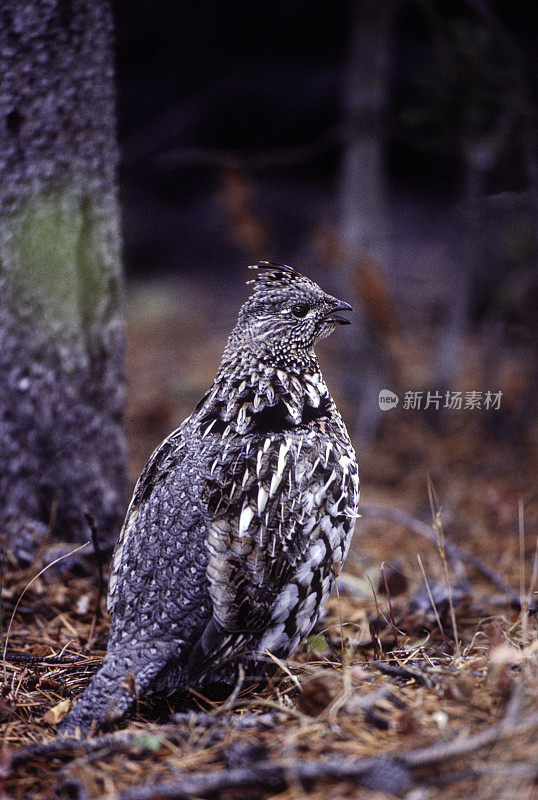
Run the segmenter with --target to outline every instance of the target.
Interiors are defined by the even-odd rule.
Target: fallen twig
[[[512,724],[504,718],[499,722],[473,736],[459,739],[455,741],[443,742],[403,754],[404,762],[411,768],[417,768],[427,766],[451,759],[462,757],[471,752],[479,750],[504,738],[508,735],[514,735],[529,732],[538,728],[538,711],[517,722],[519,723]]]
[[[200,712],[189,711],[174,714],[172,718],[175,723],[197,726],[210,727],[216,726],[231,727],[240,730],[252,728],[272,728],[277,722],[285,720],[285,715],[280,715],[281,719],[279,720],[276,713],[269,712],[260,714],[251,714],[249,713],[242,715],[233,714],[229,715],[215,715],[204,712]]]
[[[228,790],[237,790],[248,787],[269,787],[274,791],[283,789],[293,783],[324,779],[343,780],[350,779],[370,788],[383,789],[398,795],[410,788],[412,770],[462,757],[498,741],[505,737],[532,731],[538,727],[538,712],[512,725],[505,719],[476,735],[402,753],[397,757],[385,756],[356,759],[332,757],[310,762],[300,759],[285,759],[281,761],[260,762],[237,768],[193,773],[172,781],[130,788],[118,794],[118,800],[148,800],[172,798],[178,799],[193,796],[205,796]]]
[[[11,753],[10,765],[14,767],[32,758],[59,756],[77,752],[89,754],[97,750],[111,752],[137,746],[139,742],[143,743],[144,737],[151,736],[172,738],[176,736],[183,737],[185,733],[181,726],[232,727],[238,730],[253,728],[271,728],[278,722],[277,714],[271,713],[215,716],[204,712],[186,712],[173,715],[174,723],[153,727],[148,731],[130,732],[122,731],[99,735],[92,738],[84,739],[68,736],[58,736],[53,739],[32,744]]]
[[[8,651],[5,656],[6,663],[16,664],[26,664],[63,665],[67,665],[71,666],[85,664],[87,665],[97,661],[103,660],[95,657],[96,656],[82,658],[77,655],[67,654],[63,654],[44,656],[35,656],[30,654],[13,651]]]
[[[445,550],[447,555],[453,563],[463,563],[477,571],[508,596],[512,605],[520,610],[526,602],[526,598],[524,598],[505,581],[500,574],[485,564],[476,556],[464,550],[458,545],[445,539]],[[424,537],[437,546],[437,537],[432,526],[414,518],[401,510],[389,507],[370,505],[361,505],[358,512],[364,517],[384,519],[390,520],[414,532],[418,535]],[[538,603],[530,600],[528,607],[529,613],[536,613],[538,609]]]
[[[377,773],[379,777],[379,784],[389,785],[389,772],[399,773],[399,759],[387,757],[373,757],[356,761],[349,759],[325,759],[315,762],[291,759],[280,762],[264,762],[231,769],[217,770],[213,772],[194,773],[174,781],[141,787],[134,787],[119,794],[117,800],[152,800],[156,798],[189,798],[193,796],[204,796],[227,790],[236,790],[249,787],[270,787],[272,791],[278,791],[293,783],[323,779],[345,780],[350,778],[356,781],[367,778],[372,778]],[[404,781],[399,779],[398,794],[404,785],[407,790],[411,783],[406,774]],[[369,780],[370,785],[375,784],[375,780]]]
[[[33,758],[48,757],[66,755],[76,752],[90,753],[96,750],[106,749],[108,752],[133,746],[134,742],[141,734],[118,732],[120,733],[107,734],[85,740],[69,737],[58,736],[48,741],[38,742],[20,749],[11,754],[10,765],[14,767],[24,763]]]
[[[384,661],[377,660],[368,662],[370,666],[374,666],[382,673],[395,677],[399,677],[407,679],[412,678],[420,685],[432,688],[433,683],[430,677],[418,669],[407,666],[397,665],[391,664]]]

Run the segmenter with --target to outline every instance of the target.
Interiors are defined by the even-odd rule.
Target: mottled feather
[[[93,718],[99,724],[126,711],[137,692],[203,687],[217,679],[232,680],[239,662],[253,675],[263,670],[265,650],[286,658],[309,633],[322,612],[337,570],[347,555],[358,507],[359,485],[355,455],[344,424],[324,382],[314,351],[314,343],[344,321],[335,314],[348,307],[291,268],[264,263],[258,264],[252,294],[240,310],[238,321],[228,340],[215,382],[189,418],[158,447],[140,475],[113,558],[108,604],[112,618],[107,655],[100,671],[64,722],[63,729],[88,728]]]

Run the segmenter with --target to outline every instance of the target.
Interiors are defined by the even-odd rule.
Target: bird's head
[[[289,266],[260,262],[251,268],[256,270],[256,275],[250,282],[254,288],[252,294],[240,310],[238,320],[229,342],[231,348],[246,350],[260,361],[292,369],[303,365],[313,357],[313,348],[318,339],[326,337],[340,324],[348,324],[349,320],[340,316],[340,311],[351,311],[351,306],[326,293],[315,283]]]

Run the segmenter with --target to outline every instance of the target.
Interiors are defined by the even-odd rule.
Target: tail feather
[[[130,658],[120,656],[113,650],[106,655],[102,665],[85,691],[58,727],[58,732],[65,734],[74,733],[78,727],[83,734],[88,732],[95,720],[96,729],[105,723],[111,722],[126,713],[136,700],[138,695],[146,692],[154,683],[156,678],[165,668],[168,658],[165,654],[161,653],[150,661],[133,663]]]

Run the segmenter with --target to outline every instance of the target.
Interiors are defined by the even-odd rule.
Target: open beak
[[[346,318],[335,316],[338,312],[346,311],[352,311],[352,307],[347,303],[343,301],[337,301],[335,305],[324,315],[324,321],[331,322],[343,325],[350,324],[350,320]]]

